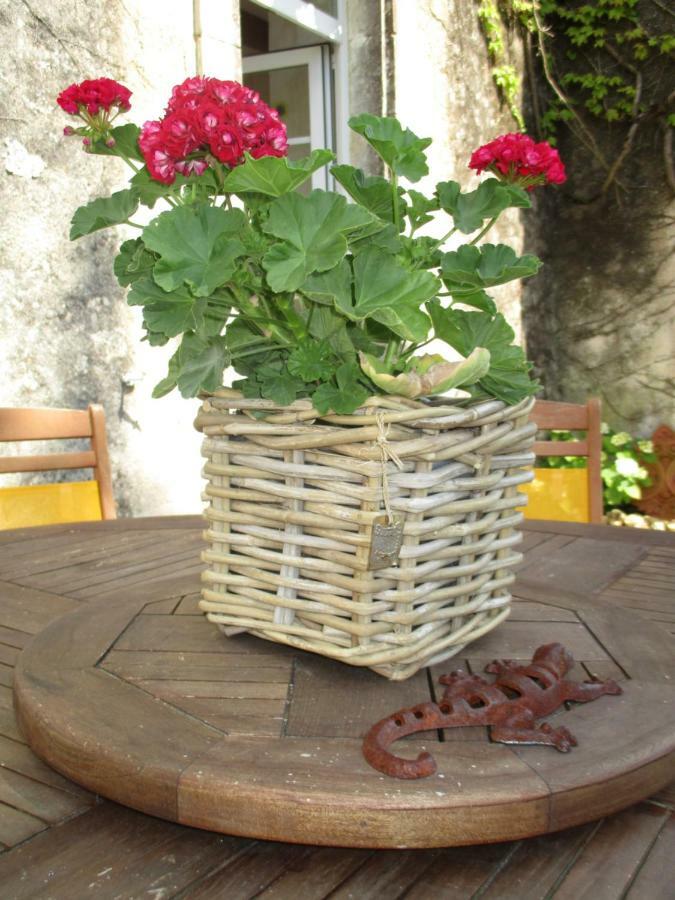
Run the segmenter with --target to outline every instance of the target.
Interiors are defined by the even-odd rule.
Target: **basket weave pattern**
[[[201,609],[229,635],[243,631],[371,669],[393,680],[405,679],[423,666],[442,661],[499,624],[508,615],[513,567],[522,557],[514,548],[520,539],[519,484],[530,480],[535,426],[528,422],[532,399],[511,407],[493,399],[465,408],[374,396],[352,416],[318,416],[307,400],[282,408],[263,400],[247,400],[226,388],[205,400],[195,424],[203,434],[208,522]],[[368,570],[373,521],[389,514],[403,522],[403,541],[397,564],[375,571]]]

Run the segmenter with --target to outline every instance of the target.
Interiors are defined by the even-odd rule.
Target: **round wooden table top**
[[[606,544],[602,560],[585,548],[588,596],[574,590],[575,576],[563,574],[574,561],[562,552],[572,539],[527,558],[510,618],[504,625],[467,647],[459,657],[396,684],[371,672],[245,635],[227,638],[198,611],[199,578],[193,560],[155,574],[154,580],[109,589],[104,598],[64,616],[40,633],[20,656],[13,680],[18,721],[33,750],[62,774],[105,797],[161,818],[223,833],[283,841],[351,847],[433,847],[505,841],[555,831],[605,816],[652,794],[675,777],[675,663],[668,639],[653,623],[603,597],[601,589],[620,571],[626,572],[638,558],[629,543]],[[571,678],[612,677],[622,682],[624,693],[558,711],[549,721],[572,730],[579,746],[564,755],[553,748],[492,743],[485,727],[448,729],[401,742],[395,752],[414,758],[422,747],[432,751],[438,765],[436,775],[415,781],[399,781],[371,769],[361,755],[361,739],[372,723],[402,707],[428,700],[440,673],[461,666],[477,673],[495,656],[529,660],[536,646],[555,640],[567,646],[577,662]]]

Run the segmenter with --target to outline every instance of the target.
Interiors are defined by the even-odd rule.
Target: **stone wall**
[[[135,310],[129,309],[112,272],[112,260],[123,234],[104,231],[69,243],[69,221],[76,206],[125,186],[127,172],[122,161],[85,155],[76,139],[61,136],[67,118],[55,104],[56,94],[70,83],[104,75],[118,79],[133,91],[130,119],[138,123],[161,115],[172,85],[195,71],[192,4],[149,0],[91,0],[75,3],[62,0],[32,0],[0,6],[0,43],[3,60],[0,148],[3,172],[0,191],[5,227],[0,253],[0,406],[83,406],[95,400],[105,405],[119,513],[136,515],[200,510],[199,437],[192,429],[196,403],[173,395],[157,402],[151,399],[152,386],[164,375],[169,348],[150,348],[140,343],[141,327]],[[226,37],[239,31],[221,26],[228,13],[228,3],[201,3],[211,37],[204,49],[213,73],[235,78],[232,68],[236,53]]]
[[[594,160],[594,154],[567,130],[559,132],[559,149],[568,171],[568,182],[559,190],[542,192],[538,218],[526,221],[528,242],[546,263],[539,276],[527,285],[522,302],[529,350],[549,398],[581,402],[590,394],[602,397],[604,420],[617,429],[625,429],[637,436],[648,437],[661,424],[675,424],[675,200],[672,170],[672,151],[659,118],[659,105],[666,109],[675,74],[672,58],[657,55],[642,69],[646,111],[639,116],[634,130],[628,121],[610,125],[580,111],[600,151],[610,166],[619,158],[624,160],[609,188],[602,192],[608,173]],[[665,9],[649,7],[653,31],[658,34],[671,28]],[[632,132],[633,145],[626,151],[629,128]]]
[[[464,0],[421,0],[421,2],[396,4],[395,32],[396,116],[419,136],[434,138],[427,152],[431,173],[415,188],[431,193],[439,180],[457,180],[466,189],[475,189],[480,181],[467,166],[472,151],[501,133],[516,130],[516,125],[498,95],[493,83],[485,40],[478,21],[475,4]],[[515,210],[504,214],[486,239],[494,243],[503,242],[512,246],[519,252],[523,249],[523,217]],[[521,337],[520,284],[513,284],[491,291],[516,333]],[[513,38],[511,50],[516,65],[521,65],[522,54],[518,40]]]

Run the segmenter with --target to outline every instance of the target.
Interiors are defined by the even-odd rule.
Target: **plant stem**
[[[393,220],[397,233],[400,232],[400,222],[398,202],[398,179],[396,173],[390,168],[391,185],[392,187]]]
[[[448,232],[437,241],[434,244],[431,249],[431,252],[433,252],[437,249],[443,244],[456,232],[457,229],[454,225]]]
[[[397,339],[393,339],[388,342],[383,362],[386,366],[390,366],[394,357],[396,353],[400,342]]]
[[[124,223],[132,227],[142,230],[144,229],[144,226],[138,224],[127,219]]]
[[[134,172],[136,175],[140,171],[125,154],[118,150],[117,153],[118,157],[124,161]]]
[[[474,245],[490,230],[497,220],[497,216],[491,218],[485,226],[469,243],[469,245]]]
[[[425,341],[417,344],[414,344],[406,350],[402,355],[402,359],[406,358],[418,350],[430,343],[434,340],[434,338],[430,338]]]

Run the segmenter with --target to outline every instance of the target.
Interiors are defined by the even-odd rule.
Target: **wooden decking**
[[[17,728],[12,708],[12,670],[25,644],[51,622],[91,601],[119,596],[120,592],[174,576],[179,594],[182,579],[189,583],[199,570],[200,524],[197,519],[128,521],[0,534],[0,898],[156,897],[290,897],[427,898],[431,897],[558,898],[671,898],[675,876],[675,784],[662,790],[655,797],[603,820],[538,838],[481,846],[434,850],[380,851],[325,848],[229,837],[176,825],[98,799],[49,769],[29,750]],[[675,546],[672,538],[627,530],[531,523],[525,537],[526,555],[517,594],[533,602],[544,589],[562,603],[573,594],[589,594],[597,599],[600,619],[615,607],[629,609],[652,621],[675,646]],[[162,682],[162,660],[154,657],[154,671],[133,672],[134,634],[129,635],[130,646],[111,651],[104,667],[115,672],[123,661],[125,677]],[[185,593],[176,614],[188,624],[194,614],[194,598]],[[601,678],[615,675],[610,658],[587,662]],[[154,614],[163,613],[161,598],[155,602]],[[273,703],[280,698],[251,698]]]

